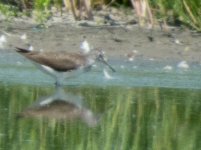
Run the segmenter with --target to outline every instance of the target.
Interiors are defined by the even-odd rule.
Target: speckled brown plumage
[[[80,67],[87,65],[87,58],[86,56],[79,53],[69,53],[64,51],[60,52],[44,52],[34,51],[30,51],[26,49],[20,48],[16,48],[18,53],[19,53],[32,61],[39,64],[43,65],[48,66],[59,72],[62,72],[74,70]]]

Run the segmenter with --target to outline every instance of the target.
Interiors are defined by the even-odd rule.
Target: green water
[[[159,150],[201,150],[201,89],[158,88],[134,87],[129,88],[114,86],[99,87],[95,86],[67,86],[63,90],[65,97],[54,96],[55,90],[54,86],[43,86],[19,84],[0,84],[0,149],[7,150],[62,150],[66,149],[71,150]],[[55,105],[48,104],[44,110],[37,105],[50,97],[54,97],[53,101],[66,100],[60,105],[56,105],[60,103],[54,103]],[[52,108],[50,112],[47,108]]]

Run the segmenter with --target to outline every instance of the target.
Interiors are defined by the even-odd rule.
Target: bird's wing
[[[31,51],[24,49],[17,48],[18,50],[16,51],[23,55],[27,58],[34,62],[38,63],[39,64],[48,66],[52,68],[57,71],[67,71],[76,69],[82,66],[85,66],[87,62],[87,58],[85,56],[78,53],[57,52],[45,52]]]

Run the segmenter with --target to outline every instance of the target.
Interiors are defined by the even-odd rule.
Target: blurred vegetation
[[[168,24],[179,25],[184,24],[198,31],[201,31],[201,1],[199,0],[140,0],[90,0],[92,1],[86,0],[17,0],[19,1],[13,0],[0,0],[0,12],[7,16],[11,16],[13,17],[18,16],[20,11],[26,14],[34,14],[39,22],[43,22],[47,20],[51,15],[51,10],[50,12],[52,6],[56,7],[62,14],[62,8],[64,7],[73,12],[74,18],[78,20],[83,19],[93,19],[92,12],[93,8],[100,6],[110,6],[121,7],[121,6],[132,7],[133,6],[141,24],[146,23],[147,21],[153,25],[158,22],[162,22],[164,24]],[[80,12],[84,10],[85,14],[84,15]]]
[[[49,120],[32,118],[16,119],[16,115],[34,103],[39,98],[44,96],[51,95],[55,90],[51,87],[42,87],[19,85],[0,85],[0,99],[1,97],[0,106],[1,114],[0,119],[1,123],[0,130],[0,148],[5,150],[28,149],[30,150],[43,149],[53,150],[58,149],[81,150],[85,149],[90,150],[109,150],[113,149],[132,150],[143,150],[147,149],[154,150],[198,150],[201,146],[200,137],[201,139],[201,130],[200,126],[201,122],[200,112],[201,108],[201,104],[200,100],[201,94],[200,90],[180,89],[158,88],[137,88],[107,87],[103,88],[97,87],[69,87],[64,90],[78,95],[82,95],[85,99],[83,103],[94,112],[100,114],[101,118],[99,125],[95,127],[91,128],[79,121],[75,122],[64,121],[60,122],[54,119]]]
[[[14,5],[10,5],[2,4],[0,2],[0,13],[4,14],[5,15],[7,19],[9,19],[13,17],[16,17],[18,13],[18,11],[17,7],[13,6]]]

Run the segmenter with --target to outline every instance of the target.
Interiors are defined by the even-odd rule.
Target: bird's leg
[[[57,87],[61,87],[62,85],[60,81],[58,80],[56,80],[55,85]]]

